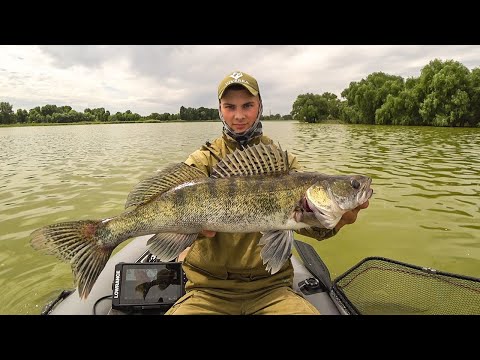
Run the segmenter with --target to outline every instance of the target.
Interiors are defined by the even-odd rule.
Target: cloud
[[[266,113],[283,114],[289,113],[297,96],[309,92],[316,93],[331,92],[340,97],[341,92],[353,81],[359,81],[371,73],[380,71],[404,77],[419,76],[421,68],[435,58],[459,61],[470,69],[480,66],[480,46],[458,45],[367,45],[170,45],[166,46],[128,45],[84,45],[16,46],[0,46],[0,101],[10,102],[14,108],[28,109],[46,104],[69,105],[79,112],[87,108],[103,107],[112,113],[130,110],[145,116],[153,112],[179,113],[180,106],[217,108],[216,89],[219,81],[231,71],[238,70],[246,72],[256,77],[259,83]]]

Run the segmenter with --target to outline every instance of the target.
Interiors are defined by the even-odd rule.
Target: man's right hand
[[[356,208],[352,210],[345,213],[335,227],[335,230],[338,232],[343,226],[348,224],[352,224],[356,221],[358,214],[358,212],[362,209],[366,209],[369,205],[369,200],[366,201],[366,202],[360,205]]]
[[[215,231],[204,230],[200,233],[206,237],[210,238],[214,237],[216,233]]]

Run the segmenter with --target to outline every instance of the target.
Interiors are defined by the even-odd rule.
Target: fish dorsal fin
[[[186,164],[182,162],[168,166],[164,169],[159,171],[153,176],[143,180],[137,184],[127,197],[125,208],[132,206],[137,206],[145,203],[157,196],[183,183],[197,179],[207,177],[202,171],[195,167]]]
[[[273,175],[284,174],[289,172],[288,156],[287,151],[283,151],[279,145],[278,147],[273,144],[266,145],[262,143],[256,145],[252,145],[244,148],[235,150],[232,154],[228,154],[219,162],[213,167],[211,177],[218,178],[236,176],[245,176],[262,174],[265,175]]]

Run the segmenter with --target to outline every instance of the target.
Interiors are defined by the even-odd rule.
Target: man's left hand
[[[366,202],[360,205],[356,208],[345,213],[335,227],[335,230],[338,232],[342,226],[349,224],[353,224],[356,221],[358,214],[359,211],[368,207],[369,205],[369,201],[367,200]]]

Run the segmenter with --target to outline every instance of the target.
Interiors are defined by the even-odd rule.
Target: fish
[[[99,275],[116,247],[129,238],[152,234],[147,243],[149,251],[161,261],[170,262],[194,242],[202,231],[207,230],[218,232],[261,232],[262,236],[258,243],[262,248],[260,252],[265,269],[272,274],[278,272],[291,255],[295,230],[311,227],[334,228],[345,212],[354,209],[372,196],[371,177],[359,174],[347,175],[332,175],[315,172],[299,172],[289,170],[288,153],[279,145],[261,143],[240,148],[227,155],[214,166],[209,177],[198,168],[181,162],[170,165],[138,183],[127,196],[124,213],[105,219],[69,221],[44,226],[32,232],[30,243],[33,248],[71,264],[74,280],[78,288],[80,298],[86,299]]]

